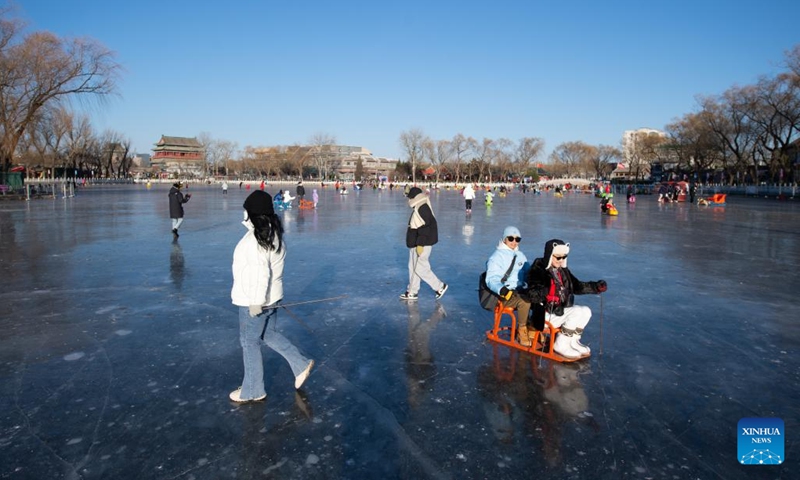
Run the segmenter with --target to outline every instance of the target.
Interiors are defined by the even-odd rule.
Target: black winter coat
[[[583,282],[576,278],[567,267],[561,269],[565,290],[565,298],[559,307],[547,306],[547,296],[551,288],[552,278],[546,267],[546,261],[542,258],[537,258],[533,263],[527,274],[528,291],[524,294],[531,303],[531,317],[534,328],[538,330],[543,330],[544,326],[545,312],[549,309],[553,309],[553,313],[557,315],[563,314],[563,308],[573,306],[573,295],[598,293],[598,282]]]
[[[420,206],[418,210],[419,214],[426,224],[414,230],[409,226],[407,230],[406,239],[406,244],[408,248],[413,248],[417,246],[430,246],[435,245],[438,241],[438,227],[437,222],[430,207],[426,203]]]
[[[189,201],[189,196],[184,196],[180,189],[173,186],[169,192],[169,200],[170,218],[183,218],[184,214],[183,204]]]

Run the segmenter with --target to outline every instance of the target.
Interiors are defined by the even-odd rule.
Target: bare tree
[[[785,52],[786,61],[786,65],[789,72],[795,82],[800,82],[800,43],[791,49]]]
[[[551,163],[556,167],[555,170],[567,177],[573,176],[578,174],[585,169],[585,165],[587,165],[594,152],[592,151],[593,147],[583,142],[577,141],[572,142],[565,142],[557,146],[550,155]]]
[[[475,162],[474,167],[478,171],[479,181],[491,181],[491,167],[495,160],[497,153],[495,149],[495,141],[489,138],[484,138],[480,143],[476,142],[472,145],[473,160]],[[488,177],[485,175],[488,171]]]
[[[741,88],[735,87],[728,90],[719,97],[701,97],[700,101],[701,109],[698,116],[707,126],[716,138],[716,147],[722,158],[726,161],[730,156],[733,169],[738,173],[746,173],[752,165],[753,178],[757,177],[757,165],[755,161],[755,145],[758,140],[758,130],[748,116],[749,106],[748,97]],[[699,176],[700,170],[699,166],[695,166],[695,175]]]
[[[461,169],[466,160],[465,155],[476,148],[476,142],[474,138],[465,136],[459,133],[460,134],[455,135],[451,141],[452,156],[451,161],[455,175],[455,181],[458,182],[461,180]]]
[[[6,170],[13,160],[13,155],[22,136],[34,121],[37,113],[46,106],[62,104],[87,94],[98,100],[116,92],[116,79],[121,67],[114,59],[114,54],[95,40],[83,38],[63,39],[49,32],[35,32],[23,35],[23,24],[20,20],[8,17],[8,8],[0,11],[0,136],[0,165]]]
[[[124,176],[127,170],[122,170],[116,168],[126,166],[126,157],[128,156],[130,148],[130,140],[125,138],[121,133],[113,130],[105,130],[101,135],[99,139],[100,148],[103,159],[102,163],[105,177]]]
[[[312,161],[316,168],[322,180],[328,177],[330,167],[333,160],[333,155],[332,146],[336,145],[336,137],[327,133],[317,132],[310,137],[309,141],[309,145],[313,147],[311,154]]]
[[[791,160],[784,153],[791,143],[797,139],[800,132],[800,82],[794,82],[790,76],[781,75],[774,79],[762,78],[755,87],[754,91],[757,96],[756,108],[753,109],[751,119],[760,126],[763,132],[762,140],[762,146],[769,154],[770,169],[774,177],[779,171],[792,169]]]
[[[229,176],[229,162],[234,161],[239,147],[237,142],[226,140],[220,140],[216,142],[217,156],[218,161],[215,165],[215,174],[219,174],[219,164],[224,165],[225,176]]]
[[[65,154],[63,158],[62,166],[69,167],[73,169],[81,169],[88,168],[99,175],[103,175],[103,166],[101,154],[98,147],[99,143],[96,139],[96,137],[88,117],[84,115],[76,115],[65,119],[67,122],[67,127],[65,141]]]
[[[637,132],[629,145],[628,154],[629,169],[634,175],[634,179],[637,180],[646,176],[650,170],[652,164],[662,158],[662,146],[669,142],[668,138],[656,132]]]
[[[423,143],[427,137],[422,131],[422,129],[414,128],[410,130],[402,132],[400,136],[400,144],[407,157],[408,160],[411,165],[412,175],[412,183],[416,184],[416,176],[417,164],[424,158]]]
[[[214,175],[218,175],[219,171],[220,165],[224,165],[225,175],[228,176],[228,162],[234,159],[235,154],[238,149],[238,143],[227,140],[215,140],[207,132],[203,132],[197,136],[199,142],[203,145],[207,164],[213,172]]]
[[[31,166],[40,165],[45,168],[50,167],[54,169],[57,164],[62,163],[62,159],[65,153],[63,145],[72,121],[73,116],[70,111],[62,107],[46,108],[41,110],[41,115],[37,115],[38,121],[29,128],[24,136],[28,138],[29,148],[36,152],[34,158],[30,158],[27,165]]]
[[[501,177],[503,181],[506,181],[516,173],[513,167],[513,155],[514,143],[510,140],[506,138],[501,138],[494,141],[494,158],[493,162],[497,169],[498,173]]]
[[[620,149],[609,145],[600,145],[595,148],[593,154],[589,160],[590,162],[590,167],[596,178],[605,178],[609,176],[619,162],[622,156]]]
[[[197,135],[198,142],[203,146],[203,150],[205,157],[205,166],[206,170],[211,170],[218,163],[218,158],[216,158],[217,150],[215,147],[215,141],[210,132],[206,132],[204,131]]]
[[[517,145],[513,155],[513,162],[516,169],[519,174],[524,175],[528,172],[534,162],[542,153],[544,149],[545,143],[543,139],[534,137],[523,137]]]
[[[450,142],[446,140],[439,140],[435,142],[435,155],[434,160],[432,163],[436,170],[436,183],[439,183],[443,168],[450,162],[452,154],[452,148]]]

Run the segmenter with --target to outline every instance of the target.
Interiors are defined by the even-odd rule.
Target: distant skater
[[[471,183],[468,183],[465,187],[463,191],[463,195],[465,202],[466,213],[472,213],[472,203],[476,196],[475,191]]]
[[[294,388],[299,389],[308,377],[315,361],[306,358],[289,340],[276,330],[275,322],[278,304],[283,298],[282,278],[286,253],[286,246],[283,240],[284,231],[279,217],[275,214],[272,197],[266,192],[256,189],[244,202],[245,216],[243,223],[247,231],[235,248],[232,267],[233,285],[231,292],[232,303],[239,307],[240,342],[243,354],[244,374],[241,386],[229,394],[229,398],[234,402],[241,403],[264,400],[266,396],[261,345],[265,344],[283,357],[289,364],[295,377]]]
[[[172,232],[175,238],[179,237],[178,229],[183,222],[184,216],[184,211],[183,204],[188,202],[192,194],[188,193],[185,195],[180,191],[183,186],[182,182],[175,182],[168,193],[169,199],[170,216],[172,223]]]

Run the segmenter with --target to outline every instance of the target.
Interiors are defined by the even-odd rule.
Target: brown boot
[[[522,326],[518,328],[518,338],[517,340],[520,345],[526,347],[531,347],[531,341],[529,337],[529,332],[526,326]]]
[[[528,327],[528,337],[532,343],[534,341],[533,340],[536,335],[537,331],[533,328],[532,327]],[[537,347],[541,346],[542,341],[544,337],[543,336],[542,332],[538,332],[540,335],[539,334],[539,339]]]

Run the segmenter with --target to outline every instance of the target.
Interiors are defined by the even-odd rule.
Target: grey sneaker
[[[448,285],[445,283],[442,288],[438,291],[436,293],[435,297],[437,300],[443,297],[443,296],[446,292],[448,288]]]
[[[417,300],[418,298],[418,294],[414,294],[407,291],[400,295],[400,299],[407,300]]]

